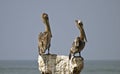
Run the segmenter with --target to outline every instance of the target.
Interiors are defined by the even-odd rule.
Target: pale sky
[[[74,39],[79,35],[79,31],[76,26],[75,24],[75,20],[77,19],[81,19],[83,21],[84,27],[88,41],[83,51],[82,52],[82,56],[83,56],[85,60],[120,60],[120,32],[120,0],[0,0],[0,60],[37,60],[38,54],[38,42],[37,40],[39,32],[43,32],[44,31],[44,27],[43,23],[41,19],[41,15],[44,11],[45,12],[49,15],[49,19],[53,35],[51,45],[50,52],[54,54],[64,55],[68,55]]]

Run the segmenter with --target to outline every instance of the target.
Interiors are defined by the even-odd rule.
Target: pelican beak
[[[85,40],[87,43],[87,38],[85,33],[84,32]]]
[[[83,32],[85,41],[87,42],[87,38],[83,27],[83,23],[81,22],[79,25]]]

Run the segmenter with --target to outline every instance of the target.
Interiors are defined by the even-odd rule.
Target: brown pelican
[[[44,53],[45,53],[45,52],[48,48],[48,53],[49,55],[49,50],[50,48],[52,35],[50,27],[48,14],[44,13],[43,12],[42,17],[43,22],[45,25],[45,31],[42,33],[41,31],[38,37],[38,45],[39,55],[40,55]]]
[[[87,39],[83,28],[83,24],[81,20],[75,20],[77,27],[80,31],[80,38],[79,36],[76,38],[75,39],[73,42],[72,46],[70,50],[69,57],[69,59],[71,59],[71,55],[72,53],[74,57],[75,55],[75,53],[79,53],[80,58],[81,56],[81,52],[83,49],[85,45],[85,42],[87,42]]]

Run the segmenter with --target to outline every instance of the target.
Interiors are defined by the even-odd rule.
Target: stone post
[[[44,55],[39,55],[38,58],[38,66],[39,70],[41,73],[42,74],[80,74],[81,70],[82,70],[84,65],[84,61],[83,58],[79,57],[72,57],[70,61],[68,56],[60,55],[53,54],[47,55],[49,54],[42,54]]]

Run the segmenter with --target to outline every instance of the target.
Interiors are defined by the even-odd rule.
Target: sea
[[[40,74],[40,71],[38,69],[38,65],[37,60],[16,60],[12,61],[14,60],[1,60],[0,63],[0,74]],[[81,73],[82,74],[120,74],[120,61],[91,61],[85,60],[84,63],[84,67]]]

